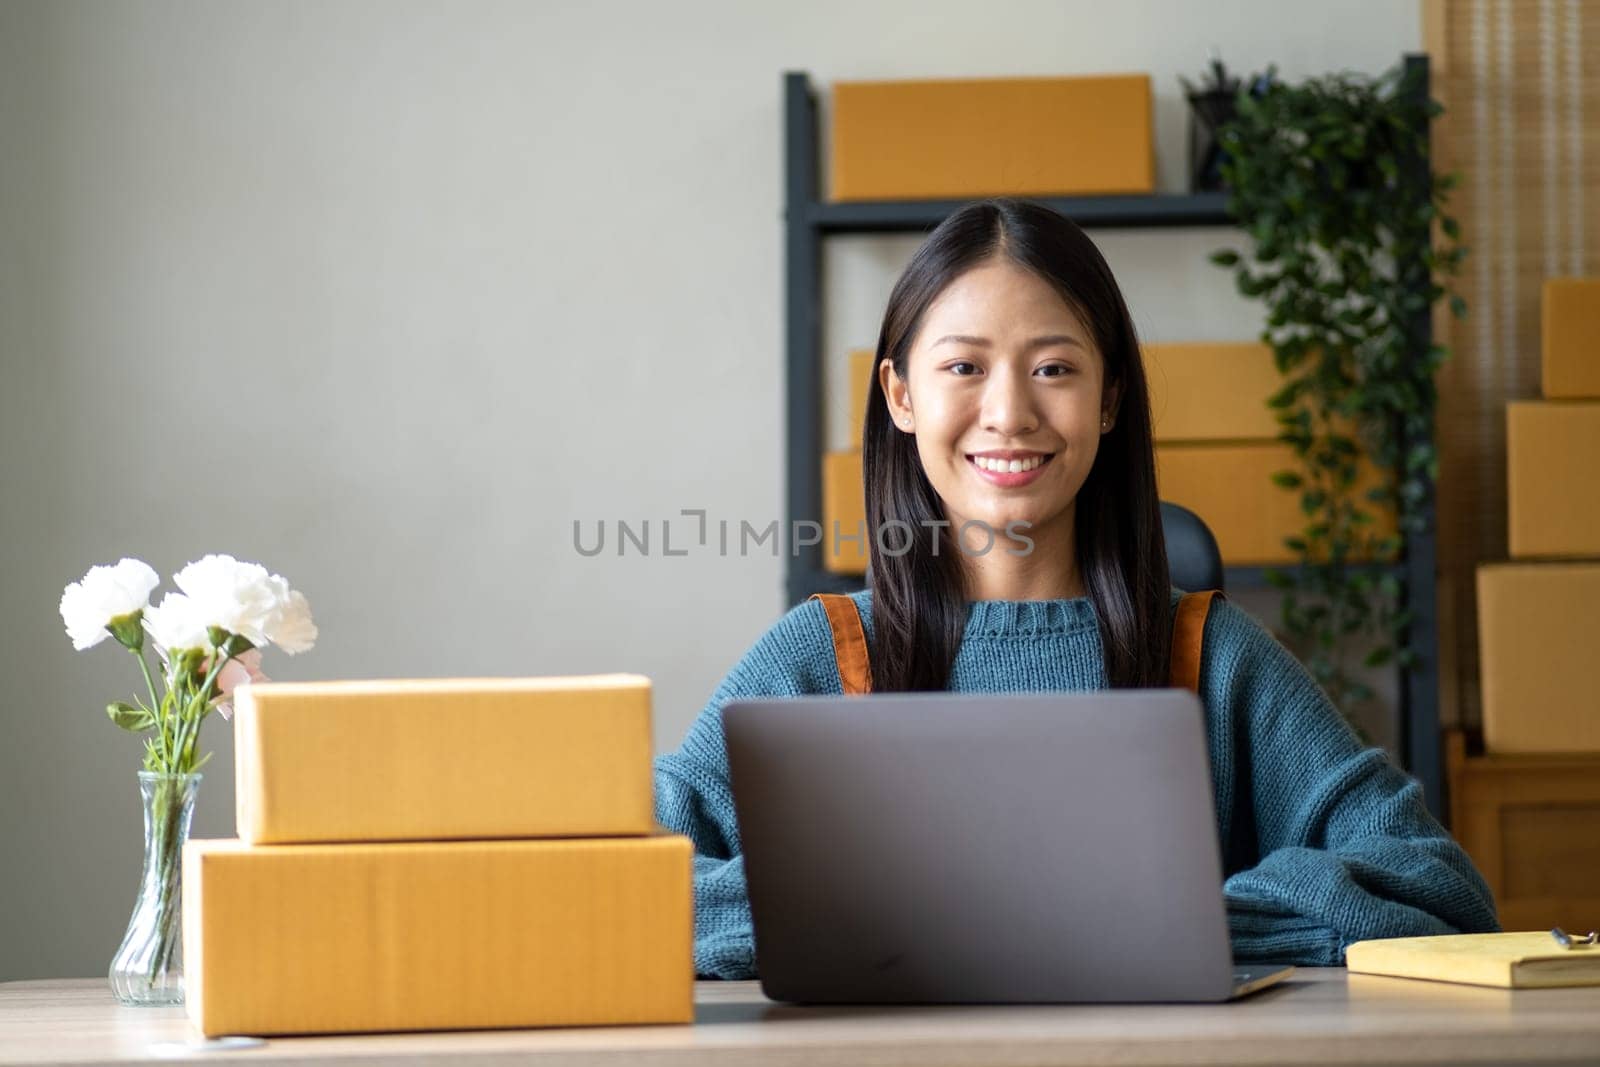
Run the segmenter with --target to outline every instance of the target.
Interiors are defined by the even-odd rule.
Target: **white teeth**
[[[1042,464],[1047,457],[1041,456],[1035,456],[1025,460],[1016,459],[1008,460],[979,456],[973,456],[973,463],[983,469],[998,473],[1019,473],[1035,469]]]

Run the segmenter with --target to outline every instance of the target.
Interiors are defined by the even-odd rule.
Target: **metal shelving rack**
[[[829,235],[929,232],[964,201],[824,202],[820,197],[818,155],[819,131],[815,95],[805,72],[784,74],[787,487],[788,528],[801,521],[822,522],[821,496],[823,355],[821,351],[821,244]],[[1426,504],[1427,531],[1408,537],[1392,572],[1401,579],[1401,610],[1411,610],[1410,647],[1419,657],[1415,669],[1400,668],[1399,756],[1422,784],[1427,805],[1437,818],[1445,819],[1438,706],[1434,502],[1431,484]],[[1223,193],[1037,198],[1085,228],[1232,227]],[[816,592],[848,592],[862,588],[863,579],[824,570],[820,545],[795,545],[790,554],[785,588],[790,605]],[[1264,588],[1264,567],[1226,567],[1226,584],[1235,589]],[[1406,66],[1424,96],[1428,91],[1427,57],[1406,56]],[[1428,312],[1422,312],[1417,328],[1424,349],[1431,341]],[[1414,167],[1429,165],[1426,138]]]

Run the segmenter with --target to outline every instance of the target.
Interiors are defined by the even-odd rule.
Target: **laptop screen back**
[[[723,715],[763,989],[773,999],[825,1003],[962,1003],[1218,1001],[1228,997],[1232,973],[1202,708],[1192,692],[1173,689],[1065,694],[892,694],[729,703]]]

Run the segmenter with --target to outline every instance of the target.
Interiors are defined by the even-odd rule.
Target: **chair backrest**
[[[1216,540],[1204,521],[1192,511],[1179,505],[1163,501],[1160,505],[1171,585],[1186,592],[1224,589],[1224,570]]]
[[[1169,568],[1169,580],[1171,585],[1186,592],[1224,590],[1224,571],[1219,549],[1213,534],[1197,514],[1182,506],[1162,501],[1160,509]],[[869,563],[864,580],[870,582],[871,567]]]

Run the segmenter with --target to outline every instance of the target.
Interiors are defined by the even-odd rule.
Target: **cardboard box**
[[[1548,278],[1544,283],[1542,299],[1542,395],[1547,399],[1600,399],[1600,278]]]
[[[263,683],[239,688],[235,702],[237,834],[246,842],[261,843],[638,835],[654,831],[650,681],[639,674],[572,677]]]
[[[861,449],[867,402],[876,363],[876,349],[856,349],[849,352],[850,395],[848,419],[850,448]]]
[[[1165,446],[1156,449],[1157,482],[1160,498],[1193,510],[1211,529],[1225,564],[1289,563],[1298,558],[1283,544],[1285,538],[1298,535],[1306,523],[1295,493],[1279,488],[1269,480],[1274,471],[1298,468],[1292,450],[1284,444]]]
[[[1600,631],[1600,562],[1559,564],[1492,564],[1479,567],[1477,574],[1482,721],[1486,752],[1497,754],[1600,752],[1600,689],[1594,685],[1594,639]]]
[[[1564,557],[1600,557],[1600,402],[1550,402],[1528,401],[1507,404],[1508,510],[1509,551],[1513,558]]]
[[[1143,345],[1156,441],[1274,441],[1281,431],[1274,409],[1267,407],[1267,400],[1285,384],[1276,368],[1271,348],[1259,342],[1234,343],[1164,343]]]
[[[1151,86],[1148,74],[1109,76],[843,82],[833,85],[830,196],[836,201],[924,199],[967,199],[997,195],[1036,196],[1154,192]]]
[[[1309,520],[1300,508],[1301,491],[1282,489],[1270,480],[1273,473],[1282,470],[1300,470],[1300,463],[1288,444],[1166,444],[1155,449],[1159,498],[1191,509],[1206,523],[1216,538],[1224,562],[1231,565],[1280,564],[1297,562],[1299,557],[1284,545],[1285,538],[1301,535]],[[1379,530],[1392,533],[1396,526],[1392,511],[1376,515]],[[1378,471],[1369,468],[1369,473],[1358,481],[1358,494],[1379,481]],[[1375,507],[1363,500],[1369,510]]]
[[[824,568],[835,574],[864,575],[868,562],[869,539],[866,535],[866,520],[862,460],[860,451],[828,452],[823,456],[823,517],[822,548]]]
[[[236,840],[194,840],[185,846],[183,875],[186,1011],[203,1034],[289,1034],[693,1022],[692,844],[686,837],[663,834],[648,838],[283,846],[250,846]]]

